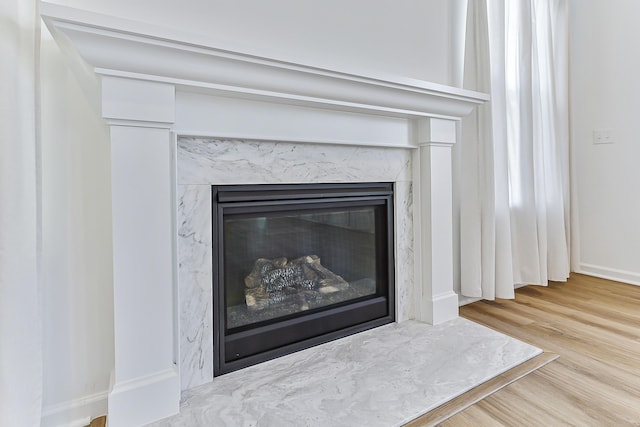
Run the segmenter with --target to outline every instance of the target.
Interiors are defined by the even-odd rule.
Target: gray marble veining
[[[178,166],[178,229],[180,324],[180,357],[181,389],[186,390],[212,381],[213,351],[211,292],[212,265],[211,260],[211,212],[210,185],[274,183],[359,182],[395,182],[395,215],[396,297],[397,321],[403,321],[412,317],[412,291],[414,279],[411,150],[399,148],[383,148],[317,144],[297,144],[286,142],[225,140],[181,136],[178,140],[177,162]]]
[[[411,181],[411,155],[407,149],[363,147],[319,144],[298,144],[287,142],[274,142],[208,139],[191,137],[181,137],[178,142],[178,184],[235,184],[284,183],[406,181]]]
[[[413,317],[413,307],[412,302],[413,298],[414,268],[414,245],[413,212],[412,182],[396,182],[395,189],[395,210],[394,214],[395,218],[396,261],[395,265],[397,286],[396,284],[396,320],[400,322],[409,319]]]
[[[413,321],[391,324],[292,354],[216,378],[213,382],[184,392],[180,415],[151,424],[155,427],[240,426],[270,427],[329,426],[399,426],[476,386],[541,353],[539,349],[462,318],[434,326]]]
[[[202,185],[178,185],[178,244],[180,319],[181,333],[180,339],[181,361],[181,386],[183,390],[193,386],[209,382],[213,379],[212,274],[211,194],[211,187]]]

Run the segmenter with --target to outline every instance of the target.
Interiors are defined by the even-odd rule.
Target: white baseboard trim
[[[575,271],[576,273],[588,275],[605,279],[616,281],[633,285],[640,286],[640,273],[632,272],[595,265],[584,263],[580,263],[579,268]]]
[[[460,307],[468,304],[476,302],[481,300],[483,298],[477,297],[471,297],[460,295],[459,294],[458,300],[458,304]]]
[[[434,296],[426,295],[420,299],[416,299],[415,312],[414,319],[423,322],[435,325],[457,318],[459,314],[458,294],[452,291]]]
[[[76,399],[44,407],[41,420],[41,427],[83,427],[89,424],[92,419],[102,416],[107,414],[107,404],[108,392],[104,391]]]
[[[113,427],[127,427],[144,425],[179,413],[180,395],[180,380],[177,367],[175,367],[146,376],[122,382],[115,382],[108,398],[108,426]]]

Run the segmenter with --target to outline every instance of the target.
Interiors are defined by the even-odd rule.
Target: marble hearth
[[[453,290],[451,146],[457,142],[457,122],[489,98],[484,94],[417,80],[347,73],[219,49],[192,35],[43,2],[40,11],[53,36],[68,55],[69,64],[110,128],[111,166],[115,363],[108,400],[109,426],[139,426],[180,412],[181,392],[211,381],[210,305],[210,218],[207,212],[209,184],[394,181],[397,194],[395,205],[396,310],[398,321],[411,319],[435,325],[457,319],[458,298]]]
[[[274,427],[348,427],[357,426],[380,427],[399,427],[467,391],[541,353],[537,348],[462,318],[458,318],[436,326],[410,320],[380,327],[292,354],[219,377],[215,381],[184,392],[181,413],[148,426],[153,427],[237,426]]]

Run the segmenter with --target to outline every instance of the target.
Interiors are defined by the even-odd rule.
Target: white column
[[[420,202],[415,206],[416,254],[416,319],[433,324],[438,324],[456,318],[458,314],[458,296],[453,290],[453,238],[451,149],[456,140],[456,121],[430,118],[415,120],[415,140],[419,147],[414,158],[414,185],[415,199]]]
[[[175,173],[171,126],[174,120],[175,89],[172,85],[109,77],[102,77],[102,113],[110,127],[112,191],[114,292],[114,340],[115,362],[108,402],[108,418],[110,427],[143,425],[179,412],[180,388],[176,345],[177,323],[175,312],[175,234],[174,203]]]

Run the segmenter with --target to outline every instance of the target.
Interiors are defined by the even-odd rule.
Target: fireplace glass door
[[[214,370],[220,374],[292,351],[385,323],[393,321],[392,188],[391,184],[330,184],[332,185],[228,186],[213,188],[215,245],[214,316],[216,346],[220,349]]]

